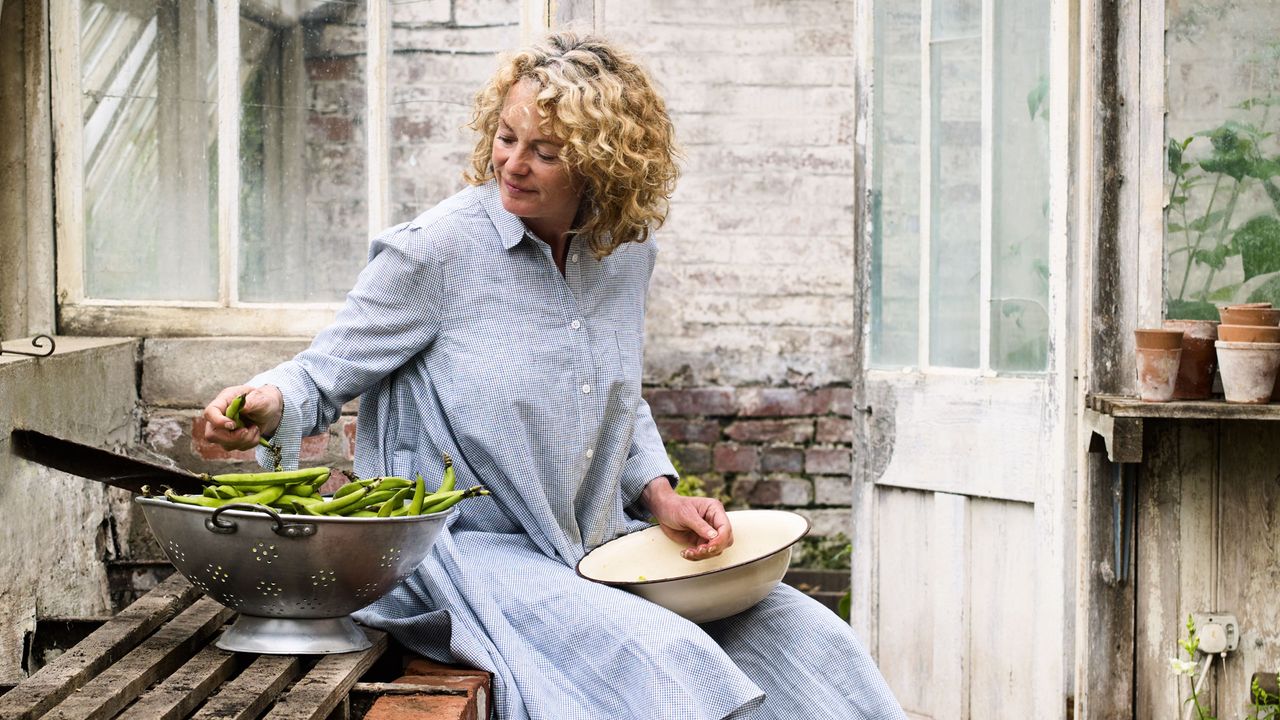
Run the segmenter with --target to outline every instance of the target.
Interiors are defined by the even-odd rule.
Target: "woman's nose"
[[[519,174],[527,172],[529,165],[529,150],[517,148],[511,152],[505,164],[505,169],[509,172]]]

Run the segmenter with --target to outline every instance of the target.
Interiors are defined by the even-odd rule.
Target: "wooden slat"
[[[145,596],[134,603],[78,644],[0,698],[0,717],[23,720],[40,716],[136,645],[160,625],[190,604],[200,593],[182,577],[175,573]]]
[[[228,678],[232,675],[240,664],[238,655],[218,648],[211,642],[193,658],[173,674],[155,686],[119,716],[118,720],[175,720],[186,717]]]
[[[273,710],[266,716],[267,720],[325,720],[330,712],[339,704],[358,680],[386,650],[388,643],[386,633],[366,628],[364,631],[372,643],[371,647],[358,653],[348,653],[326,656],[278,702]]]
[[[1116,417],[1130,417],[1176,419],[1248,420],[1280,421],[1280,403],[1260,405],[1249,405],[1229,403],[1222,400],[1157,402],[1145,402],[1133,397],[1102,395],[1089,397],[1089,406],[1098,412]]]
[[[121,710],[158,679],[168,674],[187,660],[235,613],[210,598],[202,598],[176,618],[166,624],[131,652],[66,699],[47,716],[51,719],[80,720],[95,720],[109,718]]]
[[[273,702],[280,692],[298,677],[303,671],[303,662],[298,656],[270,655],[261,655],[233,681],[226,684],[191,720],[250,720],[257,717]]]

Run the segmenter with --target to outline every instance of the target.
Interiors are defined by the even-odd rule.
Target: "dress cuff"
[[[648,517],[650,513],[640,501],[643,491],[654,478],[667,476],[674,490],[678,477],[674,467],[665,453],[638,453],[627,460],[622,473],[622,489],[624,504],[634,517]]]
[[[253,378],[247,384],[257,387],[265,385],[274,385],[282,392],[283,408],[281,420],[273,436],[267,439],[281,451],[281,468],[286,470],[298,468],[300,461],[300,452],[303,428],[304,424],[301,409],[296,401],[298,395],[287,375],[273,371],[268,371]],[[270,451],[259,444],[256,449],[256,459],[260,466],[268,470],[273,470],[275,459]]]

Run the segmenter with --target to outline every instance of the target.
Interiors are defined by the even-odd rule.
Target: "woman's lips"
[[[504,181],[504,185],[507,187],[508,191],[514,194],[527,194],[532,192],[532,190],[521,188],[510,183]]]

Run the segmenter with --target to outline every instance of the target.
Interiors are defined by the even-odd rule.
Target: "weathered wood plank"
[[[1109,460],[1113,462],[1135,463],[1143,460],[1143,418],[1117,417],[1087,408],[1083,412],[1082,422],[1087,431],[1101,438]],[[1093,442],[1090,437],[1090,449],[1093,450]]]
[[[1213,594],[1208,605],[1185,610],[1212,610],[1235,613],[1242,632],[1238,650],[1222,662],[1217,660],[1211,680],[1215,686],[1217,717],[1226,718],[1245,717],[1248,713],[1249,684],[1253,673],[1280,667],[1280,649],[1276,642],[1276,631],[1280,626],[1280,604],[1277,600],[1277,589],[1280,585],[1280,492],[1280,426],[1256,425],[1247,432],[1235,432],[1225,424],[1220,436],[1219,478],[1215,514],[1216,545],[1202,549],[1216,560]],[[1207,544],[1203,536],[1189,541]],[[1209,578],[1195,578],[1206,586]]]
[[[1031,641],[1031,635],[1009,632],[1010,628],[1034,628],[1039,615],[1048,610],[1037,605],[1037,586],[1044,580],[1036,570],[1037,546],[1035,506],[1021,503],[975,499],[969,501],[969,546],[966,552],[969,582],[968,619],[968,703],[971,718],[1015,718],[1028,716],[1027,708],[1035,708],[1034,673],[1039,663],[1053,660],[1045,649]],[[1055,700],[1032,717],[1048,718],[1061,711],[1061,701]]]
[[[274,701],[281,691],[302,674],[304,668],[302,659],[296,656],[261,655],[234,680],[224,685],[191,720],[251,720],[258,717]]]
[[[125,654],[159,626],[191,603],[200,593],[181,576],[176,573],[75,646],[0,698],[0,717],[24,720],[42,715],[99,672]]]
[[[932,494],[932,506],[930,514],[917,516],[914,522],[904,523],[910,526],[918,523],[920,518],[929,518],[931,533],[928,549],[929,592],[924,602],[932,617],[932,662],[929,693],[932,717],[969,720],[970,673],[972,657],[970,642],[970,543],[969,506],[972,501],[966,496],[937,492]]]
[[[886,640],[877,661],[882,674],[904,709],[921,717],[932,717],[933,674],[933,609],[930,596],[919,589],[932,586],[932,552],[935,544],[933,523],[921,522],[919,518],[929,518],[932,510],[932,493],[879,487],[874,498],[878,537],[875,546],[875,564],[883,570],[875,575],[876,585],[873,595],[879,611],[874,615],[878,635]]]
[[[1146,402],[1133,397],[1102,395],[1090,396],[1089,406],[1098,412],[1120,418],[1202,419],[1280,421],[1280,404],[1252,405],[1229,403],[1222,400],[1156,402]]]
[[[324,720],[333,709],[339,704],[359,679],[388,648],[388,639],[386,633],[370,629],[363,629],[373,645],[362,652],[326,656],[286,693],[267,716],[267,720]]]
[[[241,663],[239,655],[217,648],[211,641],[195,657],[143,695],[140,699],[121,714],[117,720],[176,720],[187,717],[195,708],[205,701],[214,690],[233,674]]]
[[[1135,582],[1140,591],[1136,598],[1135,660],[1137,681],[1135,685],[1135,716],[1141,720],[1179,717],[1181,706],[1176,686],[1178,679],[1169,670],[1169,659],[1181,654],[1177,644],[1187,604],[1198,604],[1209,589],[1209,583],[1187,586],[1187,569],[1193,569],[1192,575],[1208,574],[1201,561],[1211,556],[1211,544],[1188,537],[1210,530],[1197,524],[1213,517],[1205,503],[1210,500],[1217,453],[1215,422],[1162,422],[1153,426],[1147,461],[1141,469],[1138,488]],[[1199,546],[1192,551],[1187,544]]]
[[[202,598],[176,618],[166,624],[131,652],[74,693],[51,711],[47,717],[51,720],[98,720],[112,717],[141,694],[149,686],[189,659],[235,613],[210,598]]]

